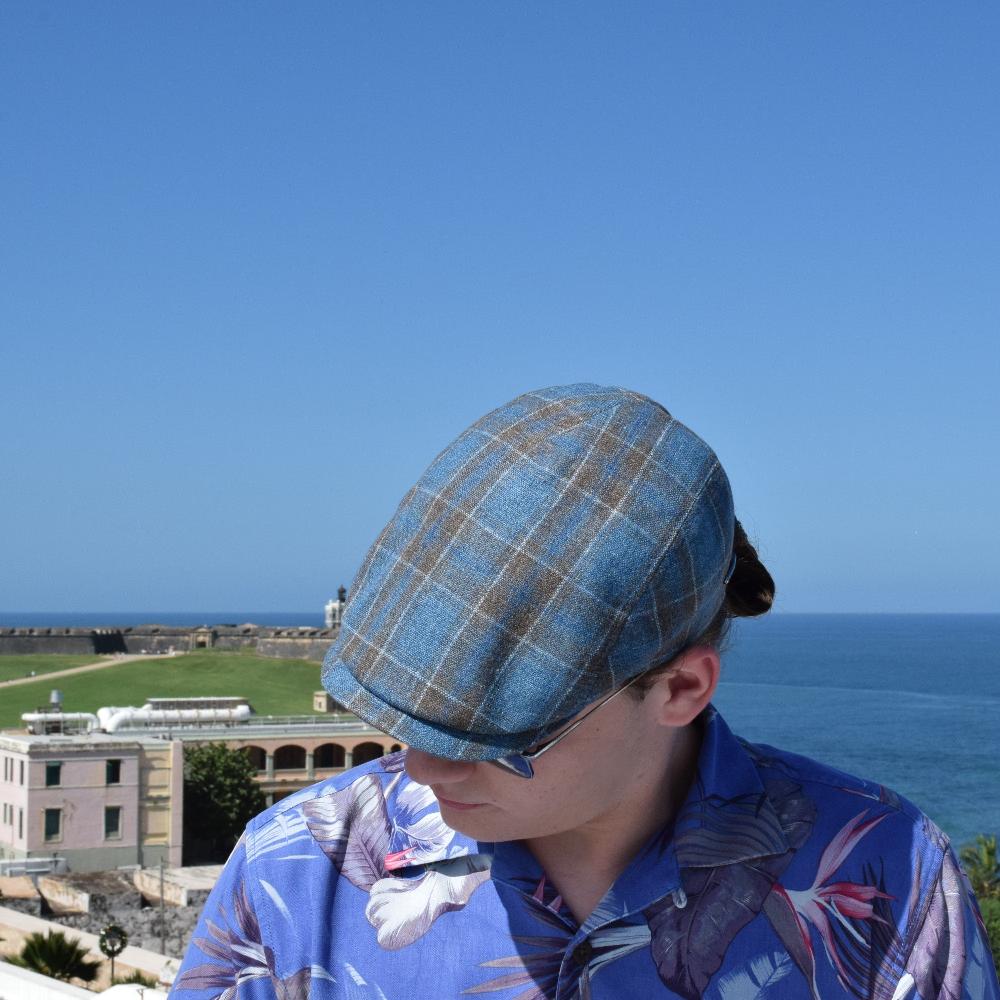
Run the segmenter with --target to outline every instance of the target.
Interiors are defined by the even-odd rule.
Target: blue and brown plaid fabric
[[[526,393],[480,419],[437,456],[372,546],[354,582],[338,638],[324,659],[323,682],[335,699],[370,723],[413,747],[450,759],[485,760],[525,749],[586,706],[636,674],[675,656],[707,626],[722,604],[735,520],[729,482],[712,449],[658,404],[632,391],[579,383]]]

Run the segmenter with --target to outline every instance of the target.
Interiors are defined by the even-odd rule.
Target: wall
[[[304,659],[322,661],[326,653],[336,637],[335,633],[331,633],[324,630],[323,638],[296,638],[280,636],[268,637],[263,637],[257,641],[257,651],[259,655],[268,657]]]
[[[35,741],[29,750],[0,749],[0,802],[14,809],[14,824],[3,825],[0,812],[0,857],[16,858],[61,856],[72,870],[87,872],[114,868],[121,865],[157,866],[161,858],[171,867],[181,864],[183,809],[183,743],[175,740],[84,742],[70,738],[50,738],[52,742]],[[61,809],[61,834],[57,840],[44,840],[44,809]],[[121,806],[120,837],[104,837],[104,806]],[[61,763],[60,784],[46,787],[46,765],[52,761]],[[121,760],[120,782],[108,785],[106,781],[106,761]],[[24,809],[23,837],[18,838],[18,811]],[[24,785],[20,781],[22,762],[25,776]]]
[[[268,805],[314,782],[338,773],[364,761],[400,748],[400,744],[391,737],[365,727],[365,731],[335,736],[328,734],[311,736],[287,731],[268,738],[259,732],[242,736],[237,729],[225,742],[230,749],[245,748],[251,750],[258,766],[257,781],[265,795]],[[316,765],[316,750],[328,744],[339,746],[344,752],[344,764],[330,767]],[[279,766],[281,750],[294,747],[296,757],[302,759],[302,766],[283,768]],[[371,753],[377,747],[379,752]]]
[[[70,655],[84,655],[95,652],[94,633],[91,629],[52,628],[48,629],[26,629],[0,628],[0,654],[15,655],[42,653]]]
[[[322,660],[337,635],[337,629],[279,629],[256,626],[219,626],[197,629],[150,625],[132,628],[86,629],[22,629],[0,628],[0,655],[19,655],[28,653],[67,654],[99,654],[125,652],[132,654],[149,653],[187,652],[199,649],[251,650],[264,657]]]
[[[160,626],[151,626],[132,629],[122,629],[122,637],[126,652],[134,654],[147,653],[168,653],[172,649],[178,652],[186,652],[193,648],[191,636],[192,629]]]
[[[75,862],[80,851],[93,860],[85,870],[90,870],[137,862],[139,748],[124,746],[77,749],[68,744],[64,749],[56,746],[46,748],[44,759],[33,756],[29,764],[30,809],[26,817],[28,850],[34,853],[55,851],[67,858],[74,869],[79,870]],[[56,840],[44,840],[44,812],[45,808],[60,808],[62,812],[61,836]],[[122,810],[120,836],[111,839],[104,836],[104,806],[120,806]],[[105,762],[109,759],[122,760],[120,784],[107,785],[105,779]],[[45,787],[46,765],[49,761],[62,761],[60,785]]]
[[[4,749],[0,754],[0,856],[7,858],[20,857],[25,854],[27,841],[29,762],[27,754],[12,750]],[[10,821],[4,825],[2,819],[5,810],[9,817]],[[3,804],[7,806],[6,810],[2,809]]]
[[[256,628],[251,634],[237,634],[217,633],[215,637],[214,648],[229,650],[252,650],[257,646],[258,638]]]
[[[19,1000],[90,1000],[95,994],[83,988],[56,980],[27,969],[22,969],[5,962],[0,964],[0,997],[10,997]]]
[[[145,867],[155,867],[162,858],[169,867],[181,865],[183,810],[183,744],[179,741],[171,741],[159,748],[145,747],[140,758],[139,791],[139,837],[140,855],[138,862]]]

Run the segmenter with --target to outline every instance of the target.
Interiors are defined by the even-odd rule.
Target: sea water
[[[714,701],[736,733],[746,738],[805,755],[888,786],[916,803],[960,846],[982,833],[1000,833],[1000,615],[811,615],[775,614],[737,623],[723,661],[723,678]]]

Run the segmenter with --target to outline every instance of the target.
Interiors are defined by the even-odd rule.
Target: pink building
[[[0,732],[0,873],[9,866],[2,863],[58,855],[74,871],[100,871],[126,865],[156,866],[161,858],[170,866],[181,865],[183,784],[182,742],[135,733],[71,735],[32,735]]]

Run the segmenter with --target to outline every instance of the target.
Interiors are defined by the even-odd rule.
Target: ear
[[[720,658],[717,650],[710,646],[704,645],[691,648],[676,658],[669,669],[647,690],[646,700],[651,700],[653,708],[661,725],[676,727],[686,726],[695,719],[709,703],[715,692],[720,675]]]

